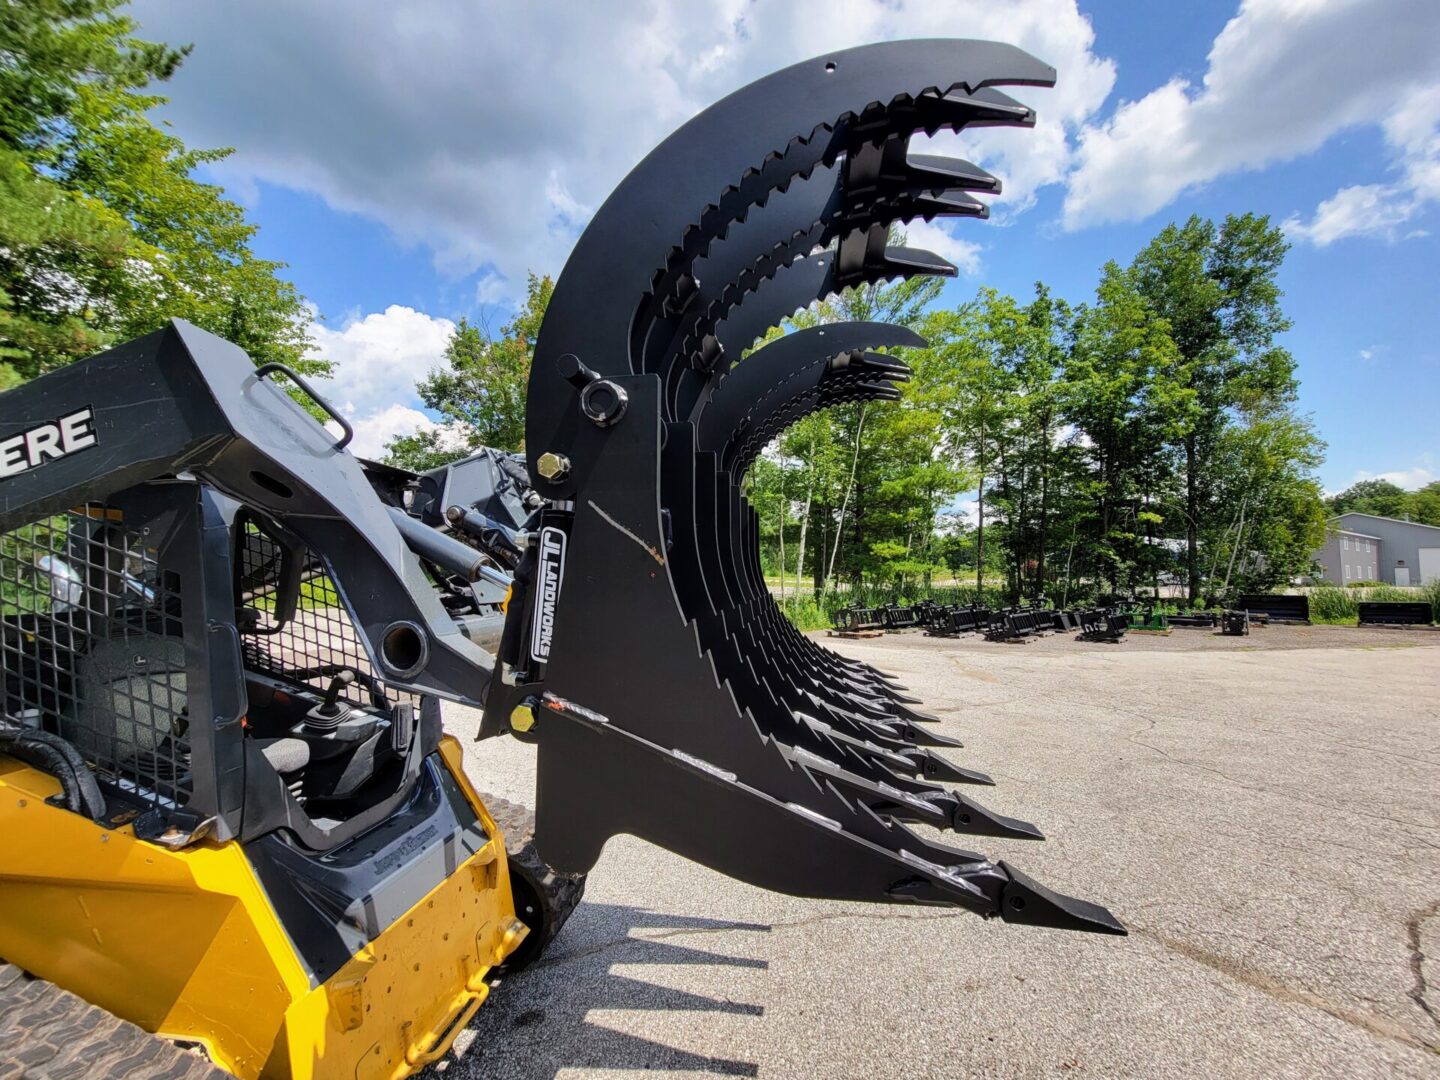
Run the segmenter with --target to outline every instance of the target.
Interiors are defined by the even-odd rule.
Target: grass
[[[308,610],[341,606],[337,591],[329,577],[324,574],[302,580],[299,591],[298,610]],[[275,590],[268,590],[254,595],[247,600],[247,605],[268,613],[273,612],[275,605]]]
[[[876,607],[888,604],[909,605],[925,599],[941,604],[963,606],[973,604],[993,608],[1006,606],[1003,589],[998,585],[977,589],[973,586],[942,586],[901,588],[894,585],[863,584],[839,590],[828,590],[819,597],[809,592],[774,598],[777,604],[795,626],[803,631],[825,629],[833,625],[832,615],[842,608],[851,606]]]
[[[903,589],[894,586],[863,585],[840,590],[828,591],[818,598],[808,591],[776,598],[776,603],[796,627],[803,631],[825,629],[831,627],[833,614],[841,608],[854,605],[870,607],[894,603],[903,605],[925,600],[962,606],[972,604],[994,608],[1006,606],[1007,602],[1000,587],[949,586]],[[1366,601],[1429,602],[1435,611],[1440,612],[1440,581],[1420,588],[1405,588],[1381,584],[1367,588],[1354,588],[1331,585],[1318,586],[1308,590],[1311,621],[1318,624],[1353,626],[1358,623],[1358,603]],[[1170,615],[1190,607],[1173,601],[1154,604],[1154,612]],[[1150,607],[1143,600],[1136,607]]]
[[[1319,624],[1355,626],[1358,621],[1358,606],[1360,602],[1429,602],[1433,610],[1440,607],[1440,582],[1433,582],[1429,585],[1418,588],[1405,588],[1384,584],[1367,588],[1354,588],[1331,585],[1316,586],[1308,591],[1311,622]]]

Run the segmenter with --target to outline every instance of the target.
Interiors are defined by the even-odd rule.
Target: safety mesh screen
[[[353,704],[375,708],[401,702],[416,705],[419,696],[387,686],[377,675],[333,583],[318,560],[307,554],[300,569],[299,593],[294,617],[278,625],[275,616],[284,563],[281,545],[256,522],[247,518],[241,525],[237,567],[240,603],[256,614],[255,625],[243,635],[245,663],[249,669],[300,682],[323,692],[342,671],[354,672],[355,680],[339,696]]]
[[[184,805],[192,789],[187,703],[187,677],[179,575],[160,566],[155,549],[142,536],[126,530],[115,510],[94,505],[27,525],[0,536],[0,660],[3,664],[5,721],[48,730],[69,740],[93,766],[99,777],[157,805]]]

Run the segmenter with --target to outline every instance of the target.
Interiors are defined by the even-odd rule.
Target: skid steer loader
[[[851,49],[797,65],[740,90],[670,135],[614,192],[583,233],[557,284],[533,357],[524,461],[490,451],[423,475],[355,459],[347,422],[300,377],[181,321],[0,396],[0,660],[0,1076],[403,1077],[439,1058],[488,994],[497,968],[530,961],[561,928],[608,838],[630,833],[753,885],[814,898],[959,906],[1013,923],[1124,933],[1105,909],[1049,891],[1009,865],[936,839],[939,832],[1025,838],[1041,834],[946,785],[991,782],[938,752],[956,746],[890,677],[797,634],[772,603],[759,570],[756,518],[741,493],[747,468],[786,425],[838,402],[891,400],[908,369],[885,350],[924,344],[903,327],[849,322],[793,332],[736,361],[766,330],[811,302],[850,286],[954,269],[932,253],[885,246],[892,222],[985,214],[974,195],[1000,183],[970,163],[908,153],[912,134],[985,125],[1029,126],[1034,115],[996,85],[1050,86],[1053,70],[1015,48],[984,41],[909,41]],[[442,724],[441,699],[483,709],[482,738],[510,734],[537,749],[536,815],[477,795]],[[296,401],[307,397],[335,421],[328,429]]]

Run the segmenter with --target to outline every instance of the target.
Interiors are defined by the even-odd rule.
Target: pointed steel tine
[[[902,394],[899,388],[888,382],[864,382],[853,388],[842,396],[848,399],[885,400],[899,400]]]
[[[1044,834],[1032,823],[990,811],[974,801],[962,795],[952,792],[956,805],[951,827],[957,832],[1024,839],[1044,840]]]
[[[881,265],[895,276],[930,275],[935,276],[954,277],[958,275],[958,268],[947,260],[937,254],[922,249],[905,247],[886,247]]]
[[[999,864],[1011,880],[1002,890],[1001,915],[1005,922],[1120,935],[1126,935],[1129,931],[1103,906],[1058,893],[1043,886],[1004,861]]]
[[[926,780],[945,781],[990,786],[995,786],[995,781],[986,773],[957,766],[940,756],[927,751],[919,753],[917,762],[921,774]]]
[[[941,718],[931,713],[911,708],[909,702],[894,699],[894,712],[900,717],[917,723],[934,724],[941,722]]]
[[[964,125],[971,126],[1005,125],[1010,126],[1033,126],[1037,117],[1034,110],[994,88],[984,88],[969,94],[959,91],[953,91],[942,96],[946,105],[961,107],[969,112]]]
[[[898,737],[916,746],[963,748],[963,743],[958,739],[935,732],[895,718],[890,718],[890,724],[896,730]]]
[[[984,220],[990,217],[990,209],[988,205],[971,197],[960,190],[935,193],[923,193],[913,197],[912,205],[920,213],[916,215],[927,219],[939,216],[948,217],[971,217]]]
[[[993,194],[1002,193],[1002,181],[970,162],[961,159],[932,155],[907,153],[905,160],[907,179],[917,185],[935,184],[965,190]]]
[[[831,363],[832,370],[841,370],[851,368],[859,368],[892,374],[898,378],[908,379],[911,375],[911,368],[899,359],[883,354],[860,350],[854,350],[836,356]]]
[[[964,743],[960,739],[902,722],[896,726],[900,737],[916,746],[960,749],[964,747]]]

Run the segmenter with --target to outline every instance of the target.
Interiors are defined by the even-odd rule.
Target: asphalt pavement
[[[1039,823],[1047,842],[969,838],[963,843],[1015,865],[1051,888],[1105,904],[1132,930],[1125,939],[1013,926],[945,910],[795,900],[737,883],[629,837],[614,839],[591,874],[586,900],[538,967],[504,980],[435,1072],[448,1078],[723,1074],[771,1077],[1440,1077],[1440,633],[1268,628],[1236,643],[1197,630],[1086,647],[1055,637],[1024,647],[903,634],[829,645],[898,675],[966,746],[954,760],[992,773],[999,787],[967,790],[993,809]],[[446,721],[467,744],[467,768],[480,788],[520,802],[533,802],[533,749],[507,738],[471,745],[476,715],[453,708]]]

